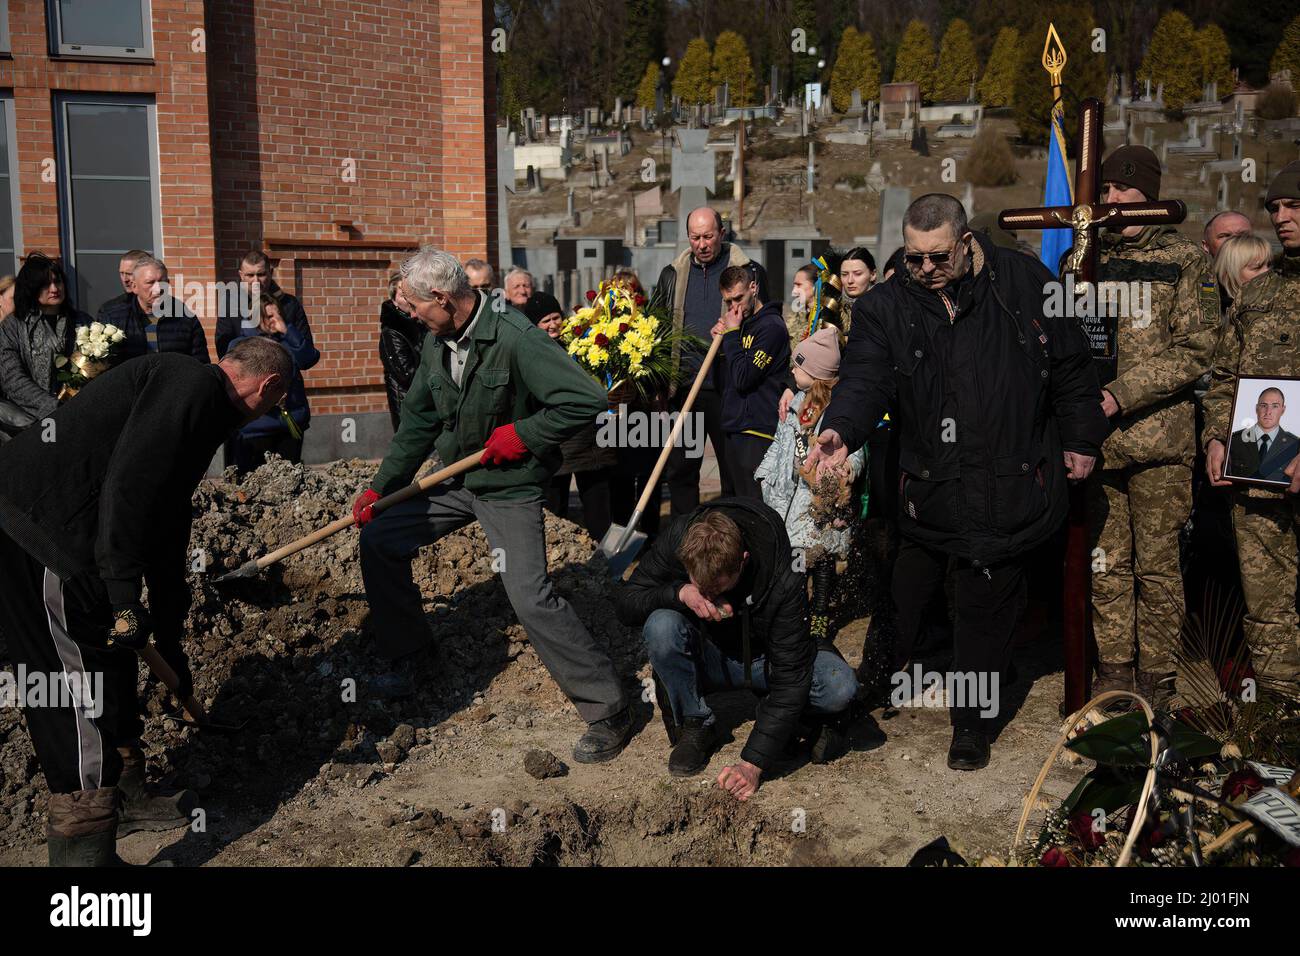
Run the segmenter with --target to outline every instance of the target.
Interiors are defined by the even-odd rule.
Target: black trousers
[[[232,440],[233,446],[234,463],[240,476],[247,474],[264,464],[266,453],[274,453],[288,461],[298,465],[302,459],[303,438],[295,439],[286,431],[250,437],[238,435]]]
[[[698,507],[700,501],[699,486],[700,473],[703,460],[703,441],[697,426],[689,424],[683,427],[698,441],[695,457],[689,457],[686,442],[674,445],[665,469],[671,497],[671,515],[676,517],[688,514]],[[736,494],[722,426],[722,399],[720,394],[711,388],[702,387],[690,414],[701,416],[705,432],[713,448],[719,467],[722,497],[727,497]],[[679,412],[690,388],[685,385],[673,398],[672,409]]]
[[[133,651],[108,647],[106,637],[112,622],[111,608],[101,580],[93,574],[61,580],[0,531],[0,625],[17,675],[27,678],[16,682],[36,756],[52,793],[68,793],[116,786],[123,764],[117,748],[134,745],[142,732],[137,691],[138,659]],[[45,687],[43,700],[32,695],[33,679]]]
[[[945,587],[951,576],[955,615],[953,660],[950,669],[957,676],[971,675],[999,693],[1005,685],[1005,672],[1010,659],[1013,636],[1027,602],[1026,570],[1027,558],[1018,557],[990,566],[975,568],[970,563],[903,538],[893,573],[893,588],[898,617],[898,642],[895,649],[895,672],[904,671],[910,664],[917,641],[933,626],[932,613],[943,606]],[[981,716],[980,705],[952,706],[952,725],[986,730],[997,715]],[[996,686],[990,679],[996,673]]]
[[[611,516],[613,520],[625,526],[648,482],[660,452],[660,447],[619,449],[619,456],[610,478],[610,494]],[[651,495],[638,529],[651,536],[658,534],[660,528],[661,494],[663,480],[661,475],[659,486]]]
[[[553,476],[546,490],[545,504],[548,510],[562,518],[568,519],[571,478],[576,477],[578,490],[583,511],[583,524],[589,535],[598,542],[603,538],[611,523],[611,468],[601,468],[592,470]]]
[[[771,439],[749,434],[728,434],[726,438],[726,457],[732,480],[735,496],[762,501],[760,484],[754,479],[754,473],[758,468],[772,443]]]

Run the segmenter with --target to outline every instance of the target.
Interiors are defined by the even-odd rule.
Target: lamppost
[[[668,69],[672,62],[670,56],[664,56],[661,61],[661,70],[659,88],[657,92],[659,99],[657,121],[660,125],[661,139],[661,150],[662,162],[667,163],[667,127],[662,121],[662,115],[666,103],[671,108],[670,91],[668,80]]]

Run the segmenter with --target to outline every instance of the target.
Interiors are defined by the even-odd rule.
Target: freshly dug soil
[[[1020,669],[1047,675],[1018,696],[1016,720],[1001,734],[989,771],[965,775],[946,770],[947,712],[916,709],[863,719],[853,730],[855,752],[829,766],[812,766],[802,756],[771,778],[748,803],[738,803],[712,786],[721,767],[736,760],[753,720],[754,697],[744,691],[720,695],[714,704],[730,739],[701,777],[678,781],[666,773],[667,738],[656,714],[640,637],[613,619],[614,582],[582,528],[547,515],[547,554],[555,587],[610,653],[638,708],[636,738],[616,762],[564,767],[583,723],[544,670],[510,607],[481,530],[474,524],[421,551],[413,563],[438,651],[418,657],[416,696],[388,702],[369,693],[369,683],[387,668],[373,653],[366,630],[367,607],[356,557],[357,532],[349,530],[251,579],[215,586],[212,578],[341,516],[375,472],[371,462],[342,461],[320,470],[273,460],[237,484],[232,474],[204,483],[195,494],[188,651],[198,696],[215,720],[248,725],[239,733],[200,732],[165,719],[175,702],[141,669],[150,779],[200,792],[201,810],[190,829],[133,835],[118,843],[124,858],[142,863],[160,852],[182,864],[421,864],[559,865],[578,864],[900,863],[941,833],[967,850],[1002,849],[1011,835],[1020,800],[1052,739],[1059,682],[1051,652],[1038,647]],[[18,709],[0,708],[0,864],[43,863],[45,789]],[[837,642],[852,664],[859,660],[869,621],[860,608],[845,606]]]

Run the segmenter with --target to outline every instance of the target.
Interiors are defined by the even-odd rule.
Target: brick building
[[[323,359],[306,379],[318,421],[308,435],[312,457],[362,453],[387,441],[385,402],[377,350],[378,310],[393,263],[422,242],[495,261],[495,149],[489,3],[482,0],[14,0],[0,0],[0,104],[4,116],[0,161],[10,189],[1,188],[0,255],[15,259],[34,250],[62,254],[78,306],[90,312],[116,292],[116,261],[121,252],[138,245],[166,259],[175,284],[234,280],[242,252],[261,247],[271,256],[280,285],[303,298]],[[341,446],[327,415],[359,416],[357,446]],[[212,349],[215,315],[202,314]]]

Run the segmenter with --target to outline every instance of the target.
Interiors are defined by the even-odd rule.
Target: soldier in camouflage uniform
[[[1283,168],[1270,185],[1265,201],[1283,250],[1272,271],[1246,283],[1228,315],[1229,324],[1215,355],[1210,388],[1205,400],[1205,443],[1208,478],[1216,487],[1233,484],[1222,480],[1226,448],[1233,426],[1233,402],[1239,376],[1272,377],[1300,376],[1300,160]],[[1233,490],[1233,524],[1246,604],[1245,637],[1251,650],[1255,671],[1262,676],[1294,684],[1300,681],[1300,618],[1296,610],[1297,532],[1300,527],[1300,458],[1286,469],[1292,485],[1286,492],[1239,484]]]
[[[1132,226],[1101,234],[1098,275],[1101,282],[1134,283],[1144,294],[1131,298],[1128,313],[1117,315],[1118,377],[1102,389],[1102,407],[1114,429],[1102,448],[1102,477],[1090,485],[1089,513],[1092,554],[1092,621],[1099,652],[1099,679],[1094,690],[1131,689],[1162,701],[1173,693],[1174,651],[1185,610],[1178,537],[1191,512],[1195,425],[1191,386],[1210,366],[1219,326],[1217,291],[1210,262],[1201,249],[1170,226]],[[1105,202],[1134,202],[1158,199],[1161,165],[1146,147],[1126,146],[1115,150],[1100,169]],[[1150,311],[1146,312],[1145,289],[1150,288]]]

